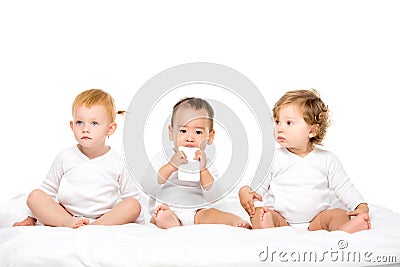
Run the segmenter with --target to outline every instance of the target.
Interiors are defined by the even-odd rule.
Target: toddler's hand
[[[347,215],[352,216],[356,216],[360,214],[365,213],[369,214],[369,208],[367,204],[366,203],[362,203],[358,205],[354,211],[347,212]]]
[[[363,204],[358,205],[356,209],[353,211],[347,212],[347,215],[352,216],[361,216],[366,220],[368,224],[368,228],[372,227],[371,226],[370,218],[369,213],[369,209],[367,204],[365,203],[361,203]]]
[[[246,211],[249,214],[250,218],[255,214],[254,199],[259,199],[257,200],[262,201],[262,197],[260,195],[253,191],[250,191],[250,187],[248,186],[244,186],[239,190],[239,194],[240,202],[242,206]]]
[[[171,158],[169,162],[170,164],[174,169],[175,172],[181,164],[187,164],[188,162],[188,161],[184,152],[176,150],[174,147],[173,149],[175,153]]]
[[[200,163],[200,171],[204,170],[205,168],[206,170],[206,164],[207,162],[206,155],[205,151],[199,150],[198,149],[195,153],[195,155],[194,160],[198,160]]]

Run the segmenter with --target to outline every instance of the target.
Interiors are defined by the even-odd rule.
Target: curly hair
[[[293,103],[298,104],[303,113],[303,117],[306,123],[310,125],[314,125],[318,126],[318,130],[317,135],[309,139],[311,143],[321,145],[327,131],[327,129],[330,125],[329,110],[327,105],[321,100],[320,95],[317,90],[313,89],[308,90],[295,90],[286,92],[275,104],[273,108],[273,117],[275,120],[278,118],[278,114],[282,106]]]

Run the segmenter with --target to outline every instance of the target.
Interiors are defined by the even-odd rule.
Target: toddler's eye
[[[99,123],[95,121],[94,121],[89,124],[93,127],[95,127],[99,126]]]
[[[82,126],[83,124],[83,122],[81,121],[76,121],[75,124],[77,126]]]
[[[197,135],[201,135],[203,132],[199,130],[196,130],[195,132]]]
[[[275,124],[278,125],[280,124],[280,121],[276,120],[275,119]]]
[[[186,133],[186,130],[184,129],[179,130],[180,133]]]
[[[294,123],[293,121],[287,121],[287,125],[291,126],[295,124]]]

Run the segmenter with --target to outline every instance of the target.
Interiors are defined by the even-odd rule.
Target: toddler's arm
[[[210,172],[209,171],[206,165],[207,161],[205,152],[203,151],[197,150],[195,154],[195,155],[194,159],[199,161],[200,163],[200,182],[202,186],[205,190],[209,190],[212,186],[214,182],[214,178]]]
[[[202,186],[205,190],[209,190],[212,186],[214,181],[214,179],[210,172],[209,173],[208,169],[202,169],[200,172],[200,182]]]
[[[187,163],[188,161],[184,153],[180,151],[178,151],[174,149],[175,153],[174,154],[171,158],[170,161],[161,167],[158,172],[158,184],[164,184],[169,178],[172,174],[173,172],[177,171],[179,166],[182,164]]]
[[[255,192],[253,190],[252,192],[250,187],[246,185],[247,186],[243,186],[239,191],[239,196],[240,202],[242,206],[246,211],[249,215],[251,217],[255,214],[254,199],[259,199],[257,200],[262,201],[262,197],[258,194]]]

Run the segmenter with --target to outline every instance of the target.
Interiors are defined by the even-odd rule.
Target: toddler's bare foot
[[[64,222],[63,226],[65,227],[74,228],[72,229],[78,228],[82,226],[87,225],[89,224],[89,220],[87,218],[79,217],[70,217],[69,219]]]
[[[241,219],[236,222],[231,225],[235,227],[240,227],[249,229],[251,228],[249,223],[246,221]]]
[[[339,229],[340,230],[350,233],[358,232],[359,231],[366,230],[370,229],[370,222],[368,219],[368,218],[367,214],[359,214],[351,219],[350,221],[342,225]]]
[[[35,226],[36,224],[36,219],[28,216],[27,218],[26,218],[22,221],[14,223],[13,226]]]
[[[153,214],[153,217],[155,221],[155,223],[159,228],[166,229],[173,227],[181,226],[181,224],[179,220],[174,213],[170,209],[168,205],[164,204],[158,206],[155,210]]]
[[[259,225],[260,229],[266,228],[270,228],[274,227],[274,225],[271,212],[269,211],[268,207],[265,206],[261,209],[260,214],[260,220]]]

